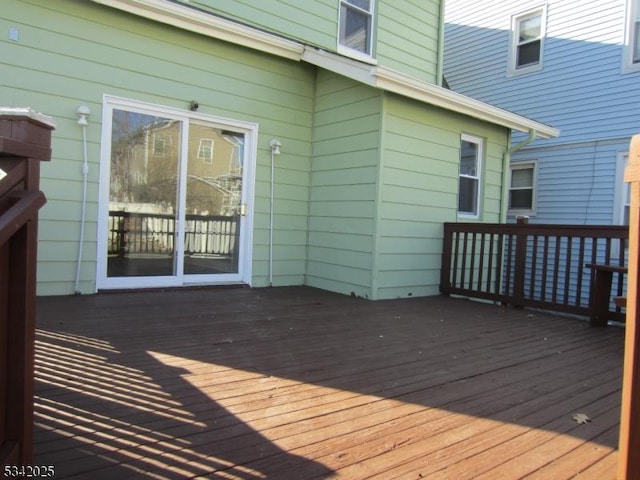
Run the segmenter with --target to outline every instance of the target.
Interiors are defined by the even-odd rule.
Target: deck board
[[[589,328],[588,322],[444,297],[420,298],[372,302],[303,287],[260,289],[199,289],[102,294],[78,297],[39,298],[36,370],[36,462],[56,465],[56,478],[267,478],[271,479],[374,478],[555,478],[615,479],[624,330]],[[593,421],[582,426],[571,419],[574,413],[587,413]]]

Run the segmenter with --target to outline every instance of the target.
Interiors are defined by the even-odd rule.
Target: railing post
[[[441,273],[439,291],[445,295],[449,295],[451,285],[450,281],[451,275],[452,236],[453,236],[451,231],[448,227],[447,223],[444,224],[443,244],[441,262]]]
[[[514,276],[514,285],[513,289],[514,297],[514,306],[521,309],[523,306],[526,263],[527,245],[527,235],[520,232],[519,226],[516,235],[515,257]],[[517,226],[528,225],[529,217],[523,216],[517,216]]]
[[[45,203],[45,196],[39,191],[40,162],[51,159],[51,135],[54,125],[51,119],[28,109],[1,107],[0,112],[0,155],[2,168],[0,182],[2,210],[0,217],[0,310],[0,413],[3,417],[0,421],[0,465],[33,465],[33,431],[34,405],[36,289],[38,209]]]
[[[636,135],[632,138],[628,163],[625,175],[625,181],[630,183],[630,196],[628,274],[625,339],[624,359],[619,446],[619,457],[618,480],[640,480],[640,458],[638,454],[640,447],[640,390],[640,312],[638,308],[638,294],[640,287],[640,244],[639,240],[640,230],[640,135]]]

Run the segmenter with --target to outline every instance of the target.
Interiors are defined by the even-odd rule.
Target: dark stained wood
[[[598,327],[606,327],[609,316],[609,306],[611,299],[611,289],[614,273],[623,274],[627,274],[627,267],[623,267],[614,265],[602,264],[587,264],[586,267],[594,271],[594,286],[590,304],[591,313],[590,318],[591,326]]]
[[[594,274],[585,264],[605,264],[623,268],[625,261],[625,253],[629,234],[627,226],[512,224],[461,223],[444,223],[442,265],[440,279],[440,292],[446,295],[453,294],[499,302],[506,304],[536,308],[588,317],[593,316],[589,293],[594,289]],[[487,243],[496,244],[497,255],[488,259],[489,269],[473,268],[480,260],[473,258],[478,250],[475,245]],[[624,322],[624,315],[619,306],[610,311],[608,301],[605,319]],[[616,296],[623,296],[623,269],[616,272]],[[495,276],[496,282],[488,281]],[[588,289],[583,286],[585,282],[589,285]],[[504,282],[499,277],[503,273]]]
[[[56,465],[56,478],[267,478],[271,479],[370,478],[489,478],[516,479],[546,471],[556,480],[597,471],[597,479],[614,479],[619,414],[623,333],[622,329],[592,330],[587,322],[444,297],[422,298],[372,302],[304,287],[177,290],[40,298],[38,305],[36,411],[36,463]],[[571,417],[584,412],[592,422],[578,425]]]
[[[40,161],[51,159],[50,143],[52,127],[26,113],[22,115],[0,115],[0,167],[5,175],[0,181],[0,413],[0,467],[7,465],[33,465],[34,348],[35,340],[35,292],[37,249],[37,213],[46,201],[44,195],[39,191]]]

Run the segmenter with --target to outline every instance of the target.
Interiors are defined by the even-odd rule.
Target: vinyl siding
[[[373,56],[379,64],[433,83],[435,79],[437,60],[440,4],[440,0],[374,0],[374,15]],[[339,0],[307,0],[303,2],[292,0],[262,0],[258,2],[250,0],[182,0],[181,3],[227,18],[309,45],[333,52],[337,51],[338,42]]]
[[[327,72],[319,72],[315,110],[309,215],[309,241],[306,284],[337,292],[371,298],[371,275],[373,264],[374,221],[376,206],[375,198],[378,173],[378,151],[381,96],[379,91]]]
[[[89,175],[86,238],[80,288],[83,293],[94,292],[96,269],[96,230],[102,99],[107,94],[173,107],[187,109],[192,98],[199,100],[201,113],[259,124],[254,230],[253,285],[267,284],[270,139],[276,137],[285,145],[276,167],[276,222],[274,275],[276,284],[301,284],[304,280],[314,78],[315,72],[311,67],[261,54],[148,21],[88,2],[35,0],[27,2],[9,0],[0,13],[0,28],[6,32],[10,26],[19,30],[19,42],[9,41],[6,35],[0,39],[0,56],[7,73],[0,78],[0,104],[7,106],[29,106],[53,117],[57,127],[53,135],[53,160],[42,167],[42,187],[49,201],[40,214],[38,281],[38,294],[67,294],[73,291],[78,244],[81,190],[82,135],[75,114],[78,105],[85,104],[91,108],[88,130]]]
[[[302,2],[298,0],[261,0],[257,2],[253,0],[180,0],[181,3],[230,19],[295,40],[322,48],[326,50],[335,51],[337,46],[338,16],[338,0],[306,0]]]
[[[637,89],[640,72],[622,74],[622,46],[625,24],[625,1],[573,0],[548,2],[547,33],[544,43],[542,70],[527,74],[507,76],[510,22],[511,16],[539,7],[541,3],[533,0],[509,2],[508,9],[500,0],[488,0],[471,5],[463,0],[448,0],[446,12],[445,73],[452,88],[459,92],[554,126],[561,130],[561,136],[555,139],[539,141],[535,145],[546,145],[629,137],[636,132],[640,117],[640,108],[630,108],[630,93]]]
[[[499,220],[502,155],[506,144],[507,134],[505,129],[489,125],[433,107],[417,105],[397,96],[386,95],[384,125],[379,217],[377,221],[377,241],[375,281],[376,298],[388,298],[433,295],[438,293],[442,244],[443,222],[457,222],[460,140],[462,131],[483,138],[485,157],[483,161],[481,212],[480,221],[495,222]]]
[[[629,146],[628,142],[619,140],[604,142],[587,142],[571,145],[529,149],[519,152],[512,157],[512,163],[537,160],[536,210],[531,219],[531,223],[574,224],[590,224],[605,225],[614,223],[614,200],[617,187],[616,170],[618,155],[628,152]]]
[[[376,58],[380,64],[431,83],[435,83],[436,78],[438,50],[438,38],[440,27],[440,2],[435,0],[422,1],[414,0],[378,0],[378,26],[376,32]]]

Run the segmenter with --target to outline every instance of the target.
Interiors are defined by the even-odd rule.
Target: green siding
[[[309,217],[309,244],[306,282],[310,285],[347,294],[351,293],[371,299],[371,281],[376,189],[377,176],[380,111],[380,92],[342,77],[320,71],[317,83],[316,111],[314,118],[314,134]]]
[[[440,23],[440,0],[375,0],[374,56],[379,65],[394,69],[431,83],[435,82],[437,66]],[[339,9],[339,0],[262,0],[258,2],[253,0],[181,0],[181,3],[273,33],[309,45],[333,52],[337,52],[337,44]]]
[[[500,191],[502,164],[502,153],[506,147],[507,133],[504,129],[436,108],[415,103],[394,95],[386,95],[381,168],[380,207],[378,211],[374,298],[388,298],[438,294],[443,223],[457,221],[457,201],[460,137],[462,132],[482,137],[485,143],[485,158],[483,162],[482,201],[482,221],[499,221]]]
[[[380,65],[411,75],[426,82],[435,83],[437,69],[440,4],[440,0],[378,0],[378,7],[376,37],[376,57]]]
[[[294,40],[320,47],[326,50],[334,51],[337,45],[338,11],[338,0],[239,0],[179,0],[187,6],[193,6],[214,14],[281,35]]]
[[[305,273],[313,95],[315,72],[313,68],[189,33],[88,2],[36,0],[28,2],[7,0],[0,11],[0,26],[6,33],[11,26],[19,30],[19,42],[9,41],[6,35],[0,38],[0,53],[6,73],[0,78],[0,104],[6,106],[29,106],[53,117],[57,126],[53,136],[53,160],[43,166],[42,188],[49,199],[41,214],[38,294],[67,294],[73,292],[78,244],[81,189],[82,135],[74,113],[79,105],[86,104],[92,109],[87,131],[89,146],[89,175],[86,238],[80,288],[85,293],[94,291],[96,267],[96,230],[102,106],[103,95],[108,94],[187,110],[191,99],[199,100],[201,113],[259,124],[257,165],[253,265],[253,285],[267,285],[267,274],[270,159],[269,140],[275,137],[283,143],[283,153],[276,160],[275,223],[280,231],[275,236],[274,259],[274,284],[302,284]]]

